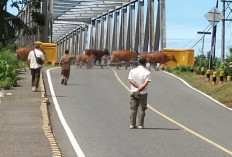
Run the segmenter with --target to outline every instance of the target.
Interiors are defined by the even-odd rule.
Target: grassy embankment
[[[220,79],[218,77],[217,80],[216,85],[212,85],[212,79],[211,77],[211,81],[207,81],[206,78],[206,76],[198,75],[196,73],[192,72],[182,72],[172,71],[173,74],[183,79],[187,82],[192,86],[197,89],[209,95],[220,102],[229,107],[232,108],[232,82],[226,82],[228,81],[224,80],[223,84],[220,85],[218,80]]]

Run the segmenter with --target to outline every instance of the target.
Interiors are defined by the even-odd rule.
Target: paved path
[[[57,138],[58,142],[65,157],[72,157],[81,152],[87,157],[126,157],[130,156],[149,157],[166,157],[170,156],[187,157],[194,157],[199,156],[210,157],[214,156],[227,157],[232,156],[232,131],[232,112],[186,86],[179,80],[162,72],[152,71],[152,81],[150,85],[148,98],[149,108],[146,113],[145,122],[145,129],[141,130],[130,130],[128,114],[129,110],[129,93],[126,86],[130,86],[127,78],[129,70],[116,70],[115,74],[110,68],[100,69],[96,67],[92,69],[76,69],[72,66],[70,79],[67,86],[60,85],[60,69],[56,69],[50,70],[51,82],[52,82],[55,96],[50,94],[50,102],[51,100],[50,110],[53,127],[54,132]],[[67,132],[67,126],[71,130],[72,134],[68,133],[66,134],[57,116],[56,110],[52,101],[52,97],[56,99],[67,125],[65,127]],[[49,89],[47,80],[47,88]],[[68,137],[73,141],[69,141]]]
[[[27,72],[20,74],[20,79],[18,82],[20,87],[14,87],[13,89],[4,91],[5,95],[1,98],[0,109],[0,157],[52,157],[52,153],[50,144],[43,131],[42,125],[42,116],[40,108],[41,104],[41,92],[31,92],[31,77],[30,72],[28,69]]]

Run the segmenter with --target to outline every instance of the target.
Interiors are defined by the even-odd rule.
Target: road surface
[[[118,70],[107,67],[103,69],[96,67],[89,69],[84,68],[79,69],[72,66],[70,79],[67,86],[60,85],[60,68],[49,69],[44,73],[47,92],[51,103],[49,107],[54,134],[63,153],[64,157],[84,156],[89,157],[168,157],[228,157],[232,156],[232,114],[231,110],[225,108],[196,91],[188,87],[178,79],[161,71],[151,71],[152,82],[149,85],[148,106],[145,119],[145,129],[129,129],[129,93],[128,88],[130,85],[127,78],[129,71],[122,68]]]

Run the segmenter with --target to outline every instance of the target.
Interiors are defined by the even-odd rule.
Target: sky
[[[200,42],[201,35],[197,34],[198,31],[206,31],[206,28],[210,28],[210,24],[207,20],[204,15],[211,9],[216,6],[216,0],[166,0],[166,36],[167,48],[194,48],[195,52],[195,56],[202,53],[202,43],[203,45],[202,39]],[[231,22],[226,21],[225,30],[225,57],[228,53],[228,49],[232,44],[232,31]],[[222,22],[217,23],[217,30],[216,53],[216,57],[221,57],[221,28]],[[210,50],[211,40],[212,36],[210,35],[205,35],[204,50],[204,55]],[[8,11],[14,14],[17,14],[17,10],[10,7],[8,7]],[[220,12],[222,9],[222,5],[221,0],[219,0],[219,4],[218,9]],[[209,31],[212,32],[211,28]],[[197,41],[199,41],[197,45]],[[228,15],[228,13],[225,14]],[[232,4],[231,7],[232,9]]]
[[[166,0],[166,16],[167,38],[167,48],[194,48],[195,52],[195,57],[197,54],[201,54],[202,46],[203,43],[202,40],[194,47],[193,47],[200,38],[200,35],[196,32],[206,30],[206,28],[210,28],[210,24],[204,15],[211,9],[216,6],[216,0]],[[232,38],[231,40],[232,33],[231,22],[226,22],[225,31],[225,55],[228,54],[228,49],[232,44]],[[215,53],[217,58],[221,56],[221,30],[222,22],[217,23],[217,34],[216,49]],[[205,35],[204,50],[205,55],[210,49],[212,35]],[[218,10],[221,12],[222,6],[221,0],[219,0]],[[212,28],[208,31],[212,32]],[[225,14],[228,15],[228,13]]]

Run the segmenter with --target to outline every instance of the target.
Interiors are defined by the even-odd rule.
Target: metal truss
[[[76,54],[82,53],[84,49],[92,48],[102,50],[106,48],[110,52],[117,49],[130,50],[138,50],[138,52],[144,52],[162,49],[166,46],[165,5],[165,0],[90,0],[43,0],[41,12],[46,16],[47,16],[46,23],[43,29],[39,31],[37,36],[27,41],[40,40],[43,42],[52,42],[57,43],[57,60],[59,60],[61,55],[63,55],[65,49],[69,49],[71,53]],[[21,15],[24,20],[25,17],[30,18],[30,10]],[[29,43],[24,41],[24,36],[22,41],[19,46],[23,46]]]
[[[141,52],[151,51],[160,49],[160,42],[163,47],[167,43],[162,43],[160,38],[161,34],[165,34],[165,27],[160,26],[162,21],[165,25],[165,21],[161,18],[166,16],[161,11],[165,5],[164,0],[159,0],[158,2],[153,0],[138,0],[131,2],[127,1],[124,5],[113,9],[107,8],[105,13],[99,14],[99,10],[93,10],[97,7],[90,8],[86,6],[80,10],[74,9],[75,7],[71,9],[57,18],[61,17],[65,18],[66,23],[67,21],[67,27],[70,23],[80,21],[78,18],[89,16],[90,20],[89,22],[84,22],[83,25],[79,25],[76,29],[70,30],[70,32],[62,36],[62,33],[58,33],[58,31],[53,33],[53,38],[56,42],[58,46],[58,59],[62,55],[65,49],[70,49],[71,53],[78,54],[82,53],[83,49],[90,48],[99,49],[101,50],[105,48],[111,51],[116,49],[133,50],[137,50]],[[163,36],[162,41],[166,41],[165,36]],[[89,10],[91,11],[86,11],[85,9]],[[72,10],[72,13],[69,12]],[[117,3],[114,4],[118,4],[118,0]],[[106,5],[107,7],[110,5]],[[83,13],[83,9],[85,12]]]
[[[90,24],[92,19],[94,19],[111,11],[121,7],[124,5],[129,3],[129,0],[53,0],[53,14],[52,12],[53,18],[53,41],[57,40],[62,37],[62,34],[63,33],[57,33],[57,28],[61,28],[59,24],[63,24],[63,28],[69,28],[69,24],[77,23],[76,26],[79,27],[85,27],[85,23]]]

